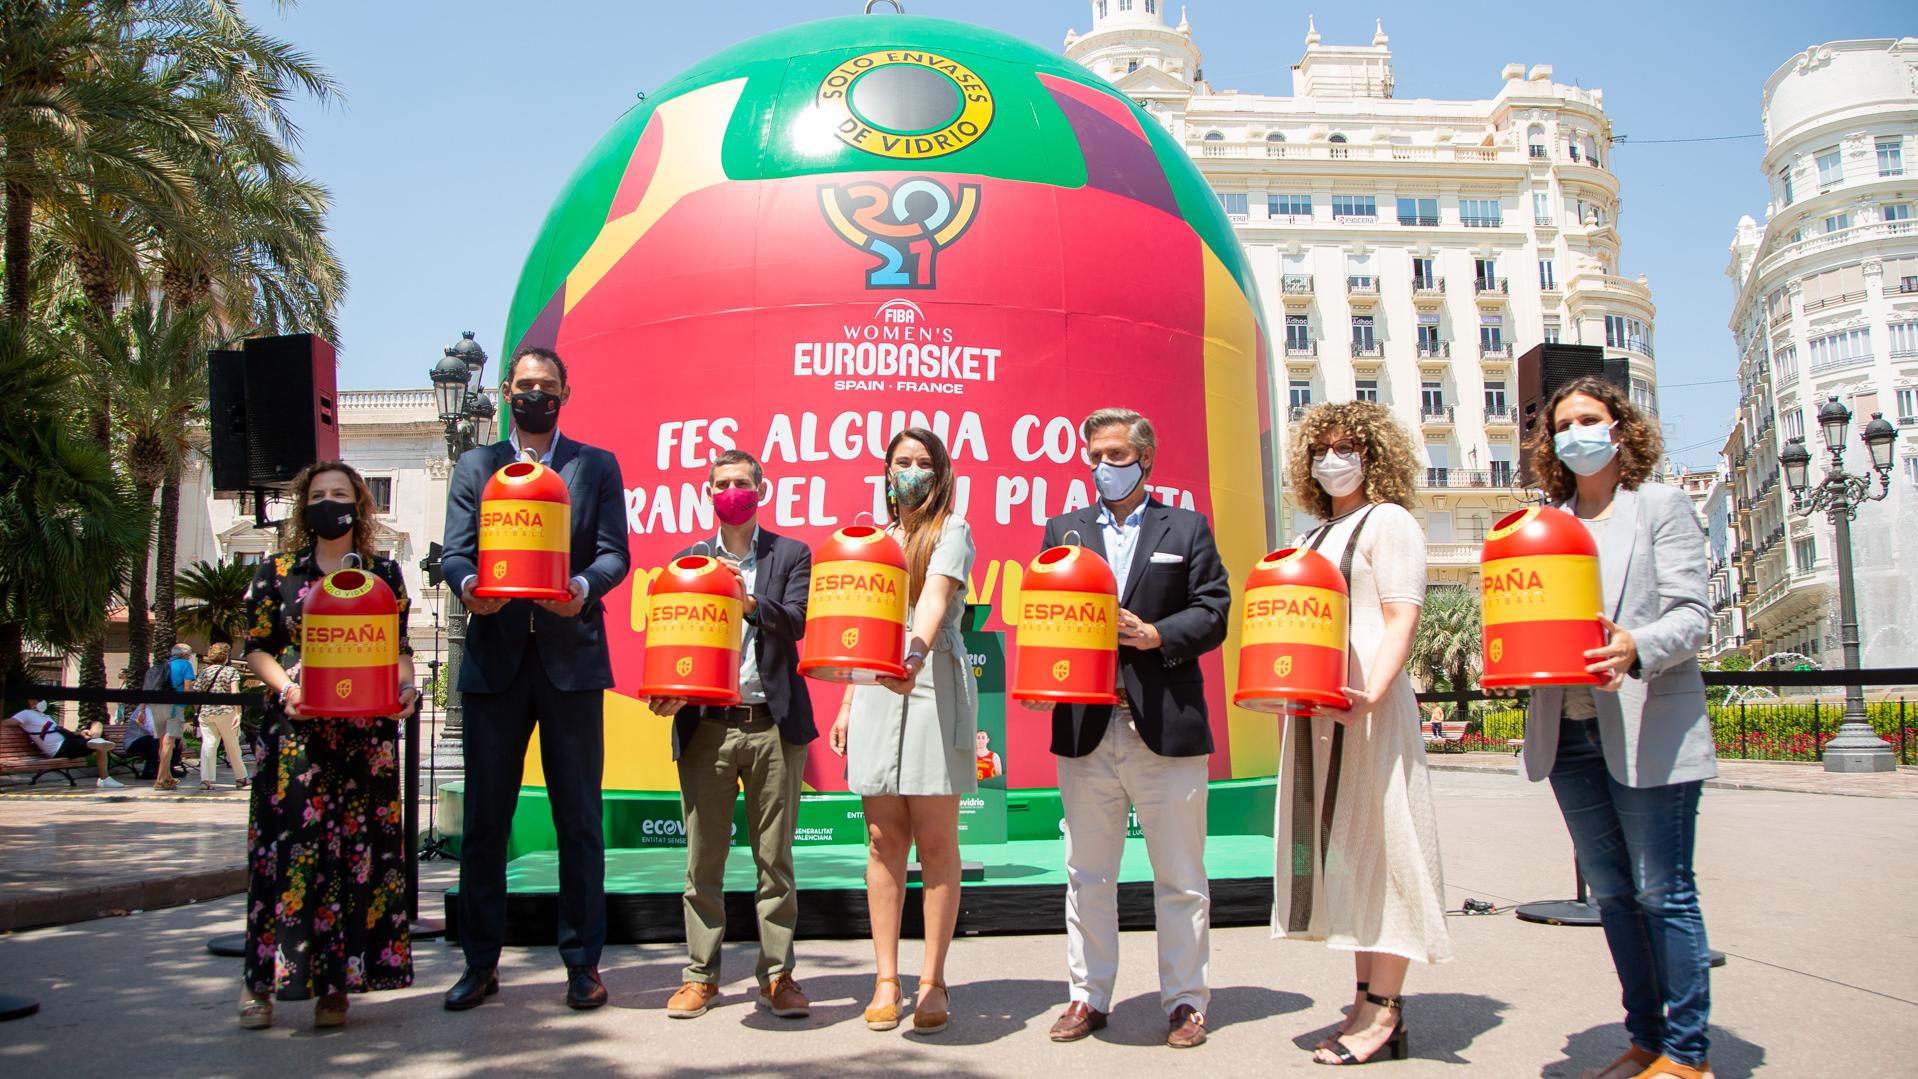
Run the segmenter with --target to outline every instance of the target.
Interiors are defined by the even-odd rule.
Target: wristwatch
[[[923,651],[914,651],[909,653],[905,658],[905,663],[909,666],[915,659],[923,663],[926,658],[927,653]]]

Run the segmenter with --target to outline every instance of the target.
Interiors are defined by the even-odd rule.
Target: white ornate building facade
[[[1747,650],[1756,658],[1779,651],[1799,652],[1834,667],[1840,662],[1832,529],[1822,514],[1810,519],[1793,515],[1777,457],[1787,440],[1803,436],[1814,455],[1812,478],[1822,476],[1825,457],[1815,412],[1834,395],[1854,411],[1846,464],[1855,471],[1869,468],[1857,433],[1876,411],[1900,427],[1897,482],[1918,485],[1918,223],[1918,174],[1910,160],[1918,150],[1918,38],[1834,41],[1809,48],[1775,70],[1761,94],[1767,149],[1760,165],[1770,182],[1771,198],[1763,225],[1746,216],[1736,226],[1727,272],[1736,293],[1730,326],[1740,353],[1737,428],[1725,451],[1736,497]]]
[[[1699,515],[1706,534],[1709,572],[1707,588],[1711,612],[1711,635],[1701,654],[1709,661],[1743,648],[1742,608],[1739,602],[1740,576],[1737,558],[1738,534],[1735,502],[1729,470],[1721,467],[1688,471],[1678,474],[1678,482],[1687,493]]]
[[[1213,89],[1201,73],[1201,54],[1183,10],[1175,27],[1162,0],[1091,0],[1092,29],[1067,34],[1065,52],[1137,100],[1183,142],[1233,220],[1253,266],[1272,337],[1280,427],[1311,402],[1369,399],[1388,405],[1423,442],[1427,466],[1421,500],[1432,580],[1463,583],[1476,572],[1479,542],[1493,521],[1518,505],[1514,481],[1520,451],[1514,357],[1542,341],[1592,344],[1629,359],[1635,398],[1656,411],[1652,303],[1646,281],[1620,276],[1619,181],[1609,168],[1611,129],[1600,92],[1556,83],[1548,66],[1507,65],[1491,98],[1453,101],[1397,97],[1389,41],[1381,27],[1365,46],[1328,46],[1311,27],[1288,95]],[[1285,535],[1298,533],[1310,519],[1288,506]]]

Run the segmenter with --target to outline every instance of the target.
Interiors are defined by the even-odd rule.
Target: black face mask
[[[317,536],[329,540],[338,539],[353,531],[356,515],[354,503],[326,500],[305,505],[303,512],[303,519],[308,531]]]
[[[540,390],[517,392],[511,396],[511,412],[515,428],[531,434],[545,434],[554,430],[557,424],[560,407],[559,396]]]

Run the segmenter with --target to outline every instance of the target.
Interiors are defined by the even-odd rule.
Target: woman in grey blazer
[[[1532,464],[1551,503],[1578,516],[1597,541],[1608,644],[1586,653],[1589,671],[1606,679],[1600,686],[1542,686],[1532,691],[1523,756],[1530,780],[1549,779],[1574,843],[1578,863],[1593,893],[1621,984],[1631,1048],[1593,1079],[1708,1075],[1709,952],[1693,874],[1695,823],[1702,781],[1716,775],[1715,750],[1697,652],[1708,636],[1707,555],[1704,532],[1687,496],[1677,488],[1646,481],[1661,454],[1661,437],[1618,386],[1587,376],[1554,392],[1531,446]]]

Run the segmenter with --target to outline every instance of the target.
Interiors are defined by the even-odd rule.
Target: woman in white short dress
[[[894,437],[887,453],[888,532],[901,542],[907,558],[911,602],[905,678],[848,688],[828,740],[834,750],[847,756],[848,787],[862,796],[869,841],[867,888],[878,984],[864,1017],[870,1029],[889,1030],[899,1026],[901,998],[897,961],[908,857],[915,846],[922,867],[925,955],[912,1022],[915,1033],[933,1034],[947,1027],[949,1011],[944,966],[957,918],[960,884],[958,813],[960,796],[976,791],[977,693],[960,631],[974,549],[968,524],[952,511],[954,488],[950,456],[936,433],[910,427]]]
[[[1400,1059],[1409,1051],[1400,993],[1410,960],[1436,963],[1451,958],[1437,833],[1417,703],[1405,669],[1425,592],[1425,536],[1409,510],[1418,466],[1411,440],[1381,405],[1358,402],[1315,407],[1295,429],[1287,480],[1297,502],[1325,523],[1297,541],[1341,566],[1350,587],[1349,709],[1289,720],[1283,734],[1277,803],[1274,936],[1312,940],[1355,953],[1357,997],[1342,1026],[1315,1049],[1319,1064],[1360,1064],[1385,1051]]]

